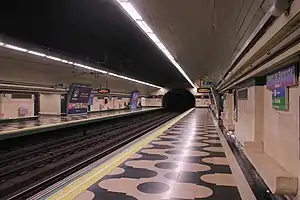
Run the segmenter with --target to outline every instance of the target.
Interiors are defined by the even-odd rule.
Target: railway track
[[[0,154],[0,199],[24,199],[51,185],[69,175],[88,165],[102,157],[116,150],[121,147],[178,115],[178,113],[168,113],[160,111],[156,111],[127,119],[120,120],[112,125],[109,125],[109,122],[99,125],[95,124],[88,129],[83,129],[81,133],[77,133],[73,135],[69,135],[65,138],[47,140],[30,145],[26,145],[20,148],[16,148],[12,151],[8,151],[4,153]]]

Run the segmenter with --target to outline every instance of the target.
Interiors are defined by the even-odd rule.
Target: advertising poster
[[[272,90],[272,107],[279,110],[284,110],[284,111],[288,110],[288,88],[284,87],[280,87]]]
[[[93,105],[94,94],[90,94],[88,105]]]
[[[139,93],[140,95],[139,91],[134,91],[131,93],[130,100],[130,108],[132,109],[136,109],[138,107]]]
[[[68,95],[69,95],[67,109],[67,114],[70,115],[83,114],[87,114],[88,109],[88,105],[90,98],[90,93],[91,95],[92,88],[84,86],[76,85],[72,85]]]

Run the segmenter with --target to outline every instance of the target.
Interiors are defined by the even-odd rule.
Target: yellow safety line
[[[148,136],[142,140],[134,144],[123,152],[115,156],[109,160],[93,170],[89,173],[79,178],[48,198],[50,200],[60,200],[62,199],[67,200],[71,200],[73,199],[85,190],[102,178],[107,174],[124,162],[130,157],[149,143],[168,129],[193,110],[193,108],[175,118],[165,125],[160,128],[152,134]]]

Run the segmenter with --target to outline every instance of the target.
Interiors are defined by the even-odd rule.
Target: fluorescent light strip
[[[145,31],[143,32],[149,33],[153,33],[153,32],[149,26],[143,21],[137,21],[138,25]]]
[[[113,73],[112,73],[102,70],[85,65],[78,63],[73,62],[56,57],[51,56],[46,54],[30,50],[29,50],[19,47],[1,42],[0,41],[0,46],[14,50],[28,53],[29,54],[47,58],[56,61],[61,62],[66,64],[73,65],[89,70],[94,71],[113,76],[123,79],[127,80],[141,84],[157,88],[162,89],[162,87],[158,86],[131,78]]]
[[[160,88],[160,89],[162,88],[155,85],[141,81],[127,77],[120,75],[118,75],[114,73],[108,73],[109,75],[124,79],[132,81],[138,83],[153,87]]]
[[[57,61],[61,61],[62,59],[56,57],[50,56],[45,56],[49,59],[51,59]]]
[[[65,63],[69,63],[69,61],[65,60],[61,60],[61,62]]]
[[[28,50],[23,48],[12,45],[6,44],[4,44],[4,47],[14,50],[23,52],[27,52]]]
[[[174,59],[174,58],[166,48],[163,44],[153,32],[149,26],[147,24],[142,18],[140,14],[138,13],[134,7],[129,1],[130,0],[117,0],[117,1],[124,9],[134,20],[137,24],[148,36],[158,47],[166,56],[180,72],[193,87],[196,88],[196,87],[181,67]]]
[[[28,53],[31,54],[43,57],[46,57],[46,54],[41,53],[29,50]]]
[[[160,43],[160,41],[154,33],[151,33],[147,34],[154,43]]]
[[[134,20],[142,20],[142,17],[140,15],[135,9],[130,2],[121,2],[121,5]]]

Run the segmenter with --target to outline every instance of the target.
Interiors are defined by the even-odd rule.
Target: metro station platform
[[[249,200],[256,199],[225,139],[213,118],[207,109],[192,109],[175,118],[162,126],[116,153],[107,158],[90,170],[75,179],[68,178],[31,198],[29,199],[46,199],[53,200],[64,199],[87,200],[166,200],[190,200],[194,199],[217,200],[223,199],[238,200]],[[48,193],[45,197],[45,191],[49,192],[52,187],[53,192]]]
[[[89,113],[88,115],[66,116],[41,116],[37,119],[23,121],[3,123],[0,123],[0,140],[17,137],[31,134],[41,132],[49,131],[57,129],[75,126],[81,125],[94,122],[99,122],[105,120],[110,119],[137,114],[145,112],[153,111],[162,108],[139,108],[141,109],[129,110],[123,110],[105,111],[94,113]]]

